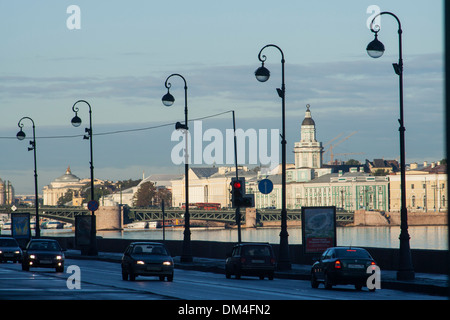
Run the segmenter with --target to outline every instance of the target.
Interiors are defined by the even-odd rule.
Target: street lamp
[[[36,150],[35,129],[35,125],[33,120],[29,117],[24,117],[19,120],[18,125],[20,129],[16,136],[18,140],[24,140],[26,136],[22,129],[24,125],[22,124],[22,120],[27,119],[32,122],[33,136],[33,140],[28,143],[32,146],[28,147],[28,151],[34,151],[34,166],[35,200],[35,215],[36,219],[35,230],[35,237],[40,239],[40,233],[39,214],[39,210],[38,187],[38,181],[36,155]]]
[[[189,208],[189,180],[188,173],[189,169],[188,158],[189,158],[188,151],[188,118],[187,95],[187,84],[185,79],[182,75],[178,74],[172,74],[165,80],[165,86],[167,89],[167,93],[162,97],[162,101],[164,105],[168,107],[174,104],[175,99],[171,93],[170,95],[170,90],[171,84],[167,81],[173,76],[177,76],[183,79],[184,83],[185,99],[185,121],[184,125],[179,122],[176,123],[175,129],[184,129],[186,134],[185,139],[185,146],[186,144],[185,153],[185,213],[184,218],[185,222],[184,227],[184,235],[182,252],[181,259],[180,257],[181,262],[193,262],[191,247],[190,217]]]
[[[378,58],[382,56],[384,52],[384,45],[377,39],[377,35],[380,30],[380,26],[376,25],[374,30],[374,22],[377,17],[386,14],[395,18],[398,23],[399,55],[399,62],[393,64],[394,70],[399,77],[399,93],[400,115],[399,123],[400,143],[400,156],[401,178],[401,231],[399,239],[400,239],[400,254],[399,269],[397,273],[397,279],[402,280],[411,280],[415,278],[412,262],[408,230],[407,218],[406,195],[405,157],[405,131],[403,115],[403,71],[402,48],[402,32],[400,20],[396,15],[390,12],[382,12],[373,17],[370,27],[371,31],[375,34],[375,38],[367,47],[367,51],[370,56],[374,58]]]
[[[89,122],[90,120],[89,128],[85,128],[86,135],[83,136],[83,139],[90,140],[90,159],[91,193],[91,201],[94,201],[94,178],[93,155],[92,132],[92,112],[90,104],[84,100],[79,100],[73,104],[72,110],[75,112],[75,116],[72,118],[71,122],[74,127],[78,127],[81,125],[82,121],[78,114],[79,109],[76,105],[81,102],[87,104],[89,108]],[[96,218],[94,214],[95,210],[91,210],[91,219],[90,242],[88,255],[94,256],[98,255],[97,245],[96,238]]]
[[[281,88],[276,89],[279,96],[282,100],[282,133],[281,137],[282,153],[282,200],[281,221],[280,244],[279,255],[278,268],[282,270],[287,270],[291,269],[291,264],[289,254],[287,223],[286,196],[286,157],[285,112],[285,82],[284,67],[285,61],[283,51],[277,46],[273,44],[268,44],[261,49],[258,55],[258,58],[262,64],[255,72],[255,76],[258,81],[263,82],[267,81],[270,77],[270,73],[268,69],[263,66],[266,59],[266,55],[261,55],[264,49],[268,47],[276,47],[280,52],[282,57],[281,61],[282,67],[282,83]]]

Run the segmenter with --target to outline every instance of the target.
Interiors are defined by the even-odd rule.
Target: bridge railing
[[[59,207],[43,206],[39,208],[40,216],[65,222],[74,223],[75,215],[91,214],[88,209],[81,207]],[[210,210],[190,209],[190,219],[195,220],[207,220],[225,222],[235,222],[235,209],[230,209]],[[128,218],[133,221],[161,221],[163,218],[161,209],[157,208],[127,208]],[[274,209],[266,210],[256,209],[257,219],[261,222],[280,221],[280,210]],[[165,211],[165,219],[184,219],[185,209],[169,209]],[[349,223],[353,222],[353,212],[336,212],[336,222],[342,222]],[[301,210],[287,210],[287,221],[301,221]],[[14,212],[28,212],[34,216],[34,207],[20,207]],[[241,221],[245,223],[245,210],[241,210]],[[5,208],[0,208],[0,213],[8,213]]]

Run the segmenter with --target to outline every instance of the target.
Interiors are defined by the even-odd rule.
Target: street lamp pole
[[[406,197],[406,185],[405,162],[405,133],[403,109],[403,71],[402,48],[402,30],[399,18],[394,14],[390,12],[382,12],[373,17],[370,27],[371,31],[375,34],[375,38],[367,47],[367,51],[370,56],[374,58],[378,58],[382,56],[384,52],[384,45],[377,39],[377,35],[380,30],[380,25],[373,26],[374,22],[377,17],[386,14],[395,18],[398,23],[399,55],[399,62],[393,64],[394,71],[399,77],[399,94],[400,116],[399,122],[400,146],[401,188],[401,231],[399,239],[400,239],[400,252],[399,269],[397,273],[397,279],[402,280],[411,280],[415,278],[414,272],[412,264],[410,245],[410,237],[408,231]]]
[[[267,81],[270,77],[270,73],[268,69],[264,67],[264,63],[267,57],[265,55],[261,55],[264,49],[268,47],[276,47],[280,52],[282,57],[281,61],[282,69],[282,82],[281,89],[277,87],[277,92],[282,101],[282,133],[281,137],[282,153],[282,199],[281,222],[280,242],[278,268],[281,270],[287,270],[291,269],[291,264],[289,254],[287,223],[286,196],[286,154],[285,109],[285,67],[284,69],[285,62],[283,50],[276,45],[272,44],[268,44],[261,49],[258,55],[258,59],[262,62],[262,66],[255,71],[255,75],[258,81],[263,82]]]
[[[35,195],[35,215],[36,219],[35,230],[35,237],[40,239],[40,233],[39,214],[39,210],[38,187],[38,179],[37,170],[36,151],[35,128],[35,124],[33,120],[29,117],[24,117],[19,120],[18,125],[20,129],[16,136],[19,140],[23,140],[26,136],[22,129],[24,125],[22,124],[22,120],[27,119],[31,121],[32,123],[33,135],[33,139],[30,143],[31,147],[28,147],[28,151],[34,151],[34,173]]]
[[[93,159],[92,124],[92,110],[90,105],[87,101],[83,100],[79,100],[73,104],[72,110],[75,112],[75,116],[72,118],[71,122],[74,127],[79,127],[83,121],[79,118],[77,114],[79,109],[76,105],[81,102],[87,104],[89,111],[89,128],[85,128],[86,135],[84,135],[83,139],[90,140],[90,173],[91,197],[91,201],[95,200],[94,195],[94,172]],[[90,245],[88,254],[94,256],[98,255],[96,236],[96,222],[95,211],[91,211],[91,220]]]
[[[178,122],[176,124],[175,129],[185,129],[185,146],[186,144],[185,153],[185,198],[184,235],[182,252],[181,259],[180,257],[181,262],[193,262],[191,247],[190,217],[189,208],[189,175],[188,177],[189,169],[188,140],[188,117],[187,94],[187,83],[185,79],[182,75],[175,73],[170,75],[165,82],[165,86],[168,90],[166,94],[162,97],[162,101],[164,105],[168,107],[174,104],[175,98],[170,93],[171,83],[167,81],[173,76],[177,76],[181,78],[184,82],[185,102],[185,107],[184,111],[185,117],[185,123],[184,125]]]

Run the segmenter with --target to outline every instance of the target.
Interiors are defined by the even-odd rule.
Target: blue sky
[[[93,110],[94,133],[149,127],[184,120],[182,79],[173,78],[171,91],[177,100],[170,109],[162,105],[161,98],[166,92],[163,81],[172,73],[181,73],[188,82],[189,118],[193,119],[234,109],[238,128],[277,128],[281,125],[281,102],[274,89],[280,86],[281,55],[274,49],[264,50],[272,77],[265,83],[258,83],[254,77],[254,70],[261,65],[256,57],[263,46],[272,42],[282,48],[286,59],[286,97],[288,160],[293,161],[291,150],[300,137],[300,124],[304,117],[305,106],[309,103],[317,128],[317,138],[325,144],[340,134],[341,138],[357,132],[335,149],[334,153],[364,153],[347,157],[361,160],[377,158],[394,159],[399,158],[398,127],[398,79],[391,66],[398,58],[397,24],[392,17],[382,16],[379,38],[386,47],[385,55],[376,60],[367,56],[365,48],[374,37],[366,26],[368,6],[377,5],[383,11],[391,11],[401,19],[403,31],[406,150],[407,162],[435,161],[444,158],[443,41],[443,1],[363,1],[359,0],[329,1],[170,1],[81,1],[77,0],[13,1],[0,0],[0,19],[2,38],[0,85],[0,179],[12,181],[18,194],[33,193],[33,159],[24,142],[15,139],[18,120],[25,115],[34,119],[38,138],[81,134],[88,118],[87,106],[79,105],[82,128],[73,128],[70,124],[72,103],[80,99],[88,100]],[[160,172],[183,172],[184,167],[171,164],[170,153],[176,143],[170,141],[172,127],[93,137],[95,177],[112,180],[135,178]],[[73,173],[83,178],[89,177],[89,142],[76,138],[39,138],[37,142],[39,190],[71,166]],[[203,128],[231,129],[231,113],[204,120]],[[81,30],[68,30],[66,20],[71,16],[66,11],[70,5],[78,5],[81,11]],[[24,131],[31,137],[31,125],[25,122]]]

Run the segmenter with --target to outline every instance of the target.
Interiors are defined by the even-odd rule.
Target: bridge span
[[[88,215],[92,213],[86,208],[80,207],[63,207],[43,206],[39,208],[39,216],[73,224],[77,215]],[[190,209],[190,220],[204,220],[229,223],[235,222],[235,209],[230,209],[208,210],[194,209]],[[163,215],[160,208],[136,208],[132,207],[124,209],[123,216],[127,220],[131,222],[146,221],[163,221]],[[280,210],[275,209],[267,210],[256,209],[256,221],[262,223],[275,222],[280,221]],[[185,211],[184,209],[166,209],[164,219],[183,219]],[[336,222],[353,223],[353,213],[347,212],[336,212]],[[287,221],[301,221],[301,210],[287,210]],[[34,216],[35,212],[34,207],[20,207],[14,212],[27,212]],[[245,210],[241,210],[241,220],[244,224],[246,216]],[[5,208],[0,208],[0,213],[8,213]]]

